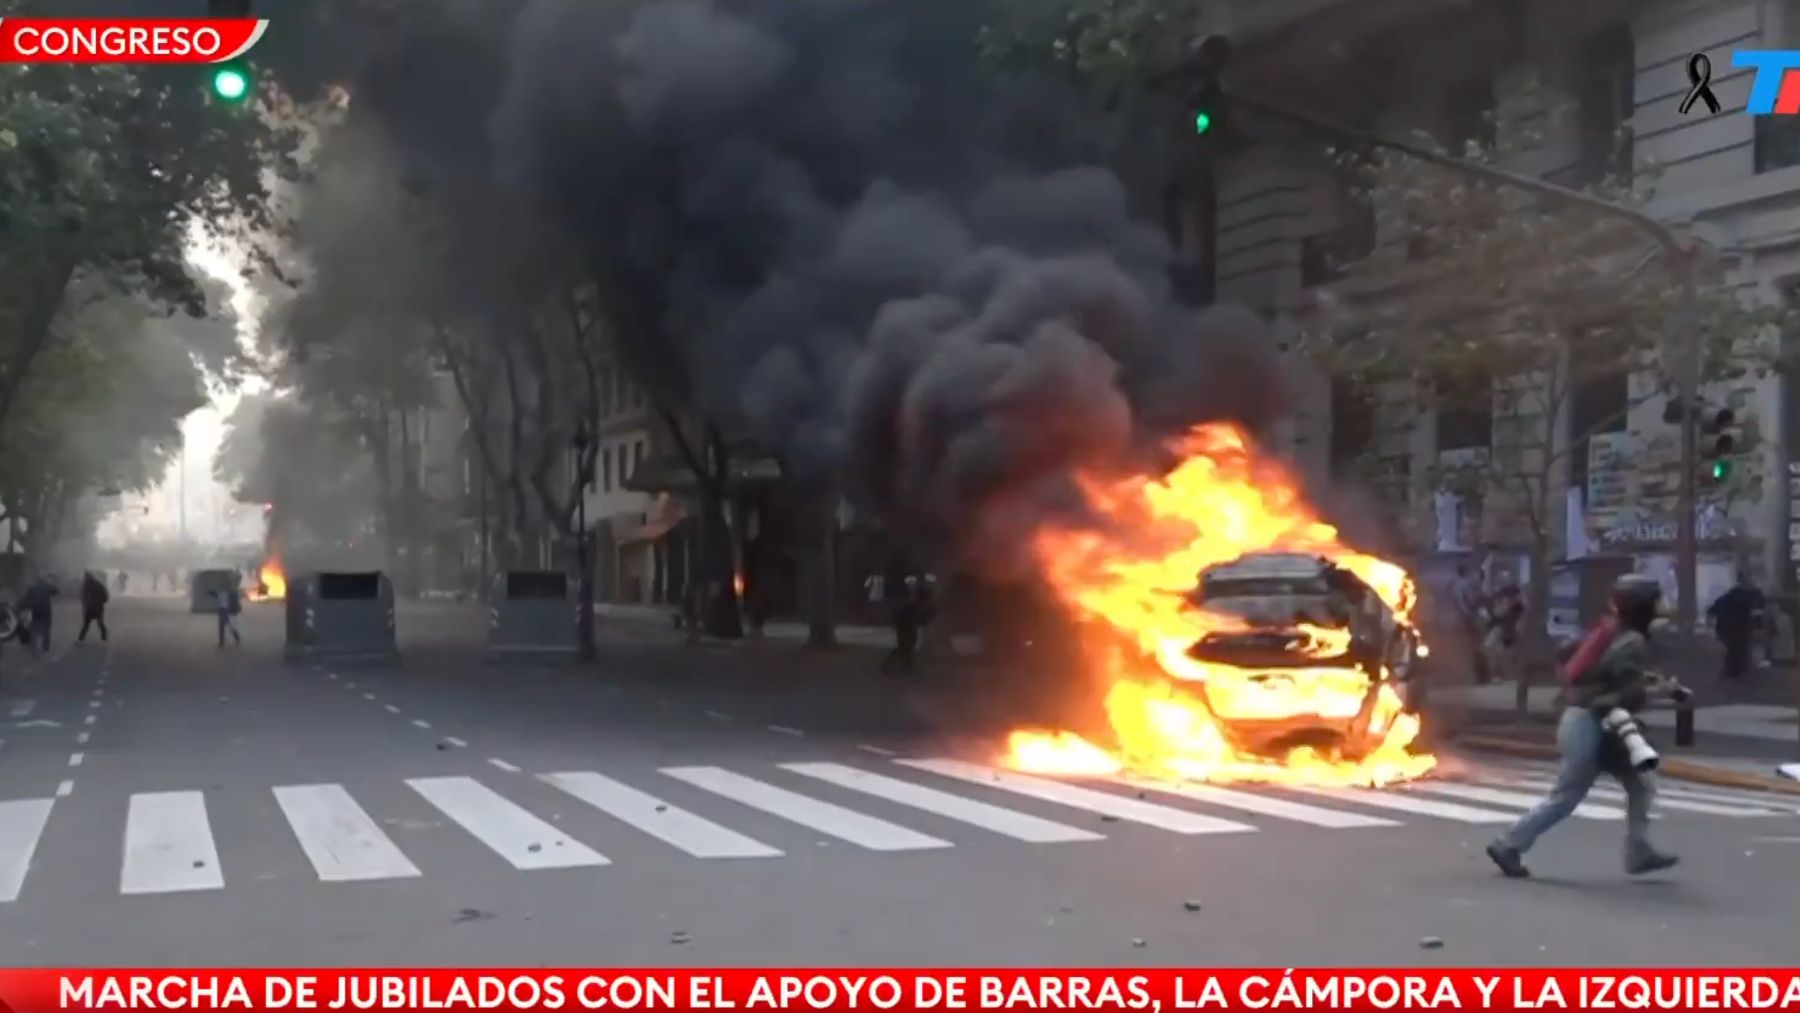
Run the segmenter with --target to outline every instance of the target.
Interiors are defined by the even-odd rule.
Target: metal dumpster
[[[489,650],[492,654],[575,655],[578,651],[578,608],[568,575],[561,571],[509,571],[495,579],[490,614]]]
[[[290,581],[286,603],[286,656],[290,659],[326,659],[348,661],[392,661],[398,658],[392,583],[384,573],[378,572],[321,572],[308,574]]]

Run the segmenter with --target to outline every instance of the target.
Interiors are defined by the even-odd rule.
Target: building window
[[[627,456],[629,447],[622,443],[616,447],[617,461],[617,469],[620,476],[621,486],[625,483],[630,473]]]
[[[1461,83],[1447,89],[1444,99],[1444,124],[1446,145],[1452,154],[1462,155],[1472,143],[1483,150],[1492,150],[1496,141],[1496,125],[1494,116],[1497,106],[1495,91],[1491,81],[1483,79]]]
[[[602,468],[602,491],[609,493],[612,489],[612,460],[607,449],[602,447],[599,454]]]
[[[1610,175],[1626,180],[1632,177],[1633,147],[1628,125],[1635,111],[1635,52],[1629,26],[1617,25],[1589,37],[1578,47],[1575,90],[1578,107],[1577,132],[1578,151],[1577,174],[1579,183],[1590,184]]]
[[[1333,477],[1345,477],[1353,474],[1374,444],[1375,428],[1375,403],[1360,383],[1341,377],[1332,380],[1331,401],[1330,464]]]
[[[604,368],[599,371],[597,383],[597,412],[601,419],[609,418],[612,413],[612,402],[611,398],[613,381],[613,371],[609,368]]]
[[[1440,382],[1437,389],[1438,410],[1436,418],[1437,448],[1439,452],[1462,449],[1492,447],[1494,400],[1492,383],[1485,377],[1470,377],[1456,380]]]

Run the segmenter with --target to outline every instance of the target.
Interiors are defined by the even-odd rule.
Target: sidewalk
[[[652,628],[667,631],[673,641],[685,638],[685,631],[675,625],[674,610],[671,606],[595,603],[595,613],[602,621],[638,626],[647,631]],[[841,645],[869,648],[891,649],[895,642],[893,630],[886,627],[839,623],[836,627],[836,640]],[[806,623],[797,621],[772,621],[764,625],[761,636],[764,641],[796,643],[803,642],[808,638],[809,628]],[[959,636],[954,639],[954,649],[957,656],[972,657],[979,654],[981,645],[978,637]]]

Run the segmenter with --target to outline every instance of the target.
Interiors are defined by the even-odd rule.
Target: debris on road
[[[685,944],[690,941],[691,937],[687,931],[677,930],[670,933],[670,944],[679,945]]]
[[[1190,899],[1183,902],[1183,906],[1186,911],[1191,912],[1199,912],[1202,908],[1201,901]]]
[[[1421,949],[1434,950],[1443,948],[1445,944],[1442,938],[1434,936],[1426,936],[1421,939],[1419,943]]]

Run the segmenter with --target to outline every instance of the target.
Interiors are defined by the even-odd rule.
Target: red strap
[[[1574,653],[1563,666],[1560,680],[1565,684],[1573,683],[1601,657],[1610,646],[1617,632],[1617,622],[1610,616],[1603,619],[1592,628]]]

